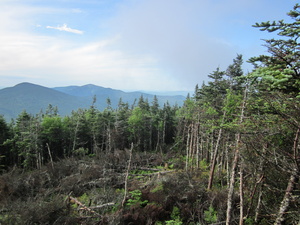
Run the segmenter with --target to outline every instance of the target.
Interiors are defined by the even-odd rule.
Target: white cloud
[[[11,86],[24,81],[50,86],[82,85],[92,83],[103,86],[121,89],[153,89],[157,90],[164,87],[167,80],[156,66],[157,62],[155,58],[148,55],[135,53],[132,54],[119,50],[116,45],[120,38],[116,35],[104,38],[99,37],[92,40],[87,40],[85,36],[76,40],[75,36],[70,36],[62,38],[61,36],[49,36],[49,32],[43,34],[45,26],[51,19],[52,12],[56,14],[57,10],[43,8],[43,12],[45,11],[50,12],[46,19],[47,23],[36,16],[40,11],[34,7],[16,6],[5,6],[0,3],[0,73],[1,86]],[[71,32],[75,30],[65,25],[48,28]],[[158,80],[164,81],[159,85]]]
[[[54,26],[46,26],[46,28],[51,29],[55,29],[60,31],[64,31],[77,34],[83,34],[83,31],[75,29],[73,29],[67,26],[67,24],[63,24],[62,26],[52,27]]]
[[[70,12],[75,13],[82,13],[83,11],[81,9],[75,8],[70,10],[72,11]]]
[[[138,0],[120,1],[118,10],[113,13],[114,18],[107,23],[107,18],[100,20],[97,16],[88,17],[89,9],[85,8],[81,12],[82,5],[74,5],[73,9],[61,7],[54,8],[18,5],[8,5],[9,1],[5,4],[0,0],[0,74],[1,86],[10,86],[23,81],[31,82],[47,86],[81,85],[89,83],[120,89],[169,90],[192,90],[197,83],[201,84],[203,80],[207,79],[207,75],[220,65],[222,69],[230,64],[237,53],[241,53],[234,41],[246,39],[242,25],[237,25],[235,21],[247,21],[249,17],[260,22],[260,18],[253,18],[255,8],[252,4],[260,5],[262,0],[235,0],[217,1],[195,0]],[[58,24],[62,21],[66,21],[70,25],[70,21],[80,27],[85,27],[86,35],[73,35],[63,37],[54,35],[50,36],[43,28],[53,29],[78,34],[83,34],[83,31],[71,28],[67,24],[56,26],[44,26],[51,23]],[[258,44],[253,41],[253,54],[257,53],[256,48],[262,44],[257,36]],[[246,24],[249,37],[256,31]],[[103,30],[107,32],[105,37],[95,35],[97,28],[101,36]],[[91,25],[91,18],[99,22],[99,26]],[[101,23],[106,28],[100,31]],[[248,12],[248,18],[241,17]],[[265,14],[263,7],[260,14]]]

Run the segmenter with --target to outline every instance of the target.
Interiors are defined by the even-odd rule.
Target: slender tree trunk
[[[157,153],[160,143],[160,131],[158,127],[157,132],[157,141],[156,145],[155,150]]]
[[[237,168],[240,156],[240,150],[239,152],[240,146],[241,134],[239,131],[236,136],[236,142],[235,147],[234,160],[232,165],[230,181],[229,186],[227,204],[226,221],[226,225],[230,225],[231,219],[232,205],[234,190],[235,178],[236,168]],[[242,123],[244,119],[244,112],[246,104],[247,94],[247,88],[245,88],[244,93],[241,111],[240,117],[239,124],[243,124]],[[243,218],[241,218],[244,215],[240,215],[240,222]],[[244,208],[243,207],[242,204],[240,207]]]
[[[187,172],[188,169],[189,159],[189,155],[190,147],[189,149],[190,135],[190,125],[187,132],[188,132],[188,133],[186,145],[186,163],[185,168]]]
[[[240,172],[239,170],[240,176],[240,183],[239,187],[240,197],[240,214],[239,225],[243,225],[244,219],[244,201],[243,184],[243,163],[241,159],[240,168]]]
[[[219,131],[217,141],[215,147],[215,149],[213,153],[213,157],[211,165],[210,173],[209,178],[208,185],[207,189],[209,190],[213,187],[212,186],[214,175],[215,168],[217,156],[218,154],[219,145],[221,137],[222,132],[222,128],[220,128]]]
[[[249,215],[251,209],[253,205],[253,202],[256,191],[258,186],[262,181],[264,177],[262,174],[259,179],[256,183],[252,192],[251,193],[250,198],[250,202],[249,206],[247,210],[247,213],[245,217],[247,218]],[[258,194],[261,195],[261,193]],[[259,200],[258,201],[259,203]]]
[[[199,161],[200,149],[199,134],[197,136],[196,143],[197,141],[196,152],[196,168],[199,168]]]
[[[229,144],[227,144],[225,148],[225,152],[226,166],[225,164],[226,168],[226,178],[227,184],[228,186],[230,182],[230,178],[229,163]]]
[[[132,155],[133,147],[133,143],[131,143],[130,156],[128,163],[127,169],[125,177],[125,182],[124,193],[124,197],[122,202],[122,206],[123,208],[127,197],[128,187],[128,178],[131,165]]]
[[[74,132],[74,136],[72,148],[72,153],[74,153],[76,146],[77,142],[76,144],[77,136],[77,135],[79,124],[79,119],[78,117],[76,124],[76,126]]]
[[[262,185],[259,184],[261,184],[263,182],[264,178],[264,173],[265,155],[267,147],[267,145],[263,145],[263,153],[262,151],[263,156],[261,158],[260,156],[260,161],[259,166],[257,170],[258,171],[256,177],[257,175],[257,182],[256,182],[252,192],[251,193],[250,198],[250,202],[249,206],[247,210],[246,218],[249,216],[251,208],[252,208],[254,200],[254,197],[258,187],[258,185],[261,185],[260,186],[260,190],[258,196],[257,205],[255,211],[255,222],[257,222],[257,220],[260,208],[261,203],[262,191]]]
[[[290,177],[285,193],[284,197],[281,203],[279,211],[275,222],[274,225],[278,225],[283,224],[285,217],[284,219],[284,215],[287,211],[292,197],[292,193],[298,181],[298,178],[295,170]]]
[[[299,175],[298,158],[299,156],[298,155],[300,128],[298,128],[295,136],[293,148],[294,166],[292,167],[294,167],[290,176],[283,200],[282,200],[278,214],[276,220],[274,224],[277,225],[279,225],[283,223],[284,219],[284,215],[287,211],[292,197],[292,191],[293,193],[295,187],[299,180]]]
[[[214,149],[213,156],[211,166],[209,179],[208,184],[208,188],[206,189],[210,190],[212,186],[214,175],[216,162],[218,154],[219,146],[222,135],[222,130],[223,132],[222,126],[224,123],[225,118],[226,114],[226,111],[224,110],[223,116],[221,124],[221,128],[219,129],[217,141],[215,147],[215,151]]]
[[[255,209],[255,216],[254,220],[256,224],[258,222],[258,218],[260,210],[260,208],[262,200],[262,196],[263,190],[262,186],[261,186],[258,197],[257,205]]]
[[[239,149],[237,146],[234,155],[234,160],[232,166],[230,178],[229,188],[228,193],[227,204],[226,221],[226,225],[230,225],[231,224],[231,220],[232,204],[234,191],[235,177],[236,169],[238,164],[239,158]]]
[[[49,155],[52,168],[53,169],[54,169],[54,165],[52,156],[49,144],[47,142],[46,144],[48,151],[48,153]]]

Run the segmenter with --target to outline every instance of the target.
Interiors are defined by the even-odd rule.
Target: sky
[[[0,0],[0,87],[10,87],[22,82],[29,82],[48,87],[59,87],[63,86],[93,84],[128,91],[140,90],[149,91],[192,91],[197,84],[201,85],[208,80],[207,76],[219,66],[223,71],[230,65],[237,54],[242,54],[245,61],[251,57],[267,53],[262,39],[270,38],[272,35],[251,26],[257,22],[271,21],[283,19],[288,20],[287,14],[298,1],[294,0]],[[252,67],[245,62],[244,67],[246,73],[251,71]]]

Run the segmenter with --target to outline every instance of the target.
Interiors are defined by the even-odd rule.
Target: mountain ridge
[[[37,114],[45,111],[50,104],[58,107],[59,114],[63,116],[68,115],[74,110],[81,108],[87,108],[91,106],[94,96],[96,96],[96,101],[95,105],[99,110],[103,110],[107,105],[107,99],[111,99],[111,107],[117,108],[120,98],[124,102],[132,105],[135,101],[139,99],[141,95],[151,103],[154,97],[154,95],[141,92],[127,92],[110,88],[106,88],[91,84],[80,86],[76,86],[74,85],[70,86],[50,88],[43,86],[27,82],[23,82],[11,87],[0,89],[0,114],[4,116],[4,118],[9,119],[16,118],[22,111],[26,110],[26,112],[33,114]],[[156,96],[161,107],[167,102],[171,105],[182,105],[185,98],[184,96]]]

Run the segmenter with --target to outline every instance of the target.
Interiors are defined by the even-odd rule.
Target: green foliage
[[[211,205],[209,208],[209,209],[204,211],[204,220],[209,223],[213,223],[217,222],[218,219],[217,212]]]
[[[142,201],[142,194],[140,190],[135,190],[133,191],[128,192],[130,193],[131,198],[127,200],[127,201],[126,205],[129,206],[137,206],[141,207],[147,204],[148,202],[148,200],[146,200]]]
[[[158,183],[155,187],[156,188],[150,189],[152,190],[149,192],[154,193],[158,192],[163,191],[163,184],[162,183]]]
[[[180,211],[178,207],[174,206],[171,213],[170,218],[171,216],[171,220],[164,221],[164,222],[158,221],[154,224],[157,225],[181,225],[183,224],[182,220],[180,216]]]
[[[168,225],[181,225],[183,224],[182,220],[181,222],[180,211],[178,207],[174,206],[172,210],[172,212],[170,216],[171,218],[171,220],[167,221],[165,221],[165,224]]]
[[[82,147],[79,148],[74,151],[74,155],[83,157],[83,156],[87,155],[89,150]]]
[[[279,39],[271,39],[265,40],[268,51],[271,55],[262,55],[257,57],[253,57],[248,61],[255,65],[256,69],[249,77],[259,82],[261,89],[269,91],[272,90],[277,90],[291,95],[295,97],[300,95],[300,51],[299,49],[300,45],[298,41],[300,28],[300,13],[299,9],[300,7],[297,3],[293,9],[288,14],[292,22],[284,22],[284,20],[269,22],[256,23],[254,27],[260,28],[260,31],[277,32]]]
[[[200,169],[205,170],[207,170],[209,166],[209,165],[206,160],[207,159],[204,159],[200,161],[199,164]]]
[[[168,225],[182,225],[183,223],[183,222],[176,220],[168,220],[170,221],[165,221],[165,224]]]
[[[178,207],[174,206],[172,210],[171,217],[171,219],[176,220],[180,220],[180,211]]]
[[[255,222],[253,218],[251,217],[249,217],[245,219],[244,224],[247,225],[251,225],[255,224]]]
[[[79,201],[87,206],[90,202],[91,199],[90,198],[88,194],[86,193],[85,193],[78,198]]]

